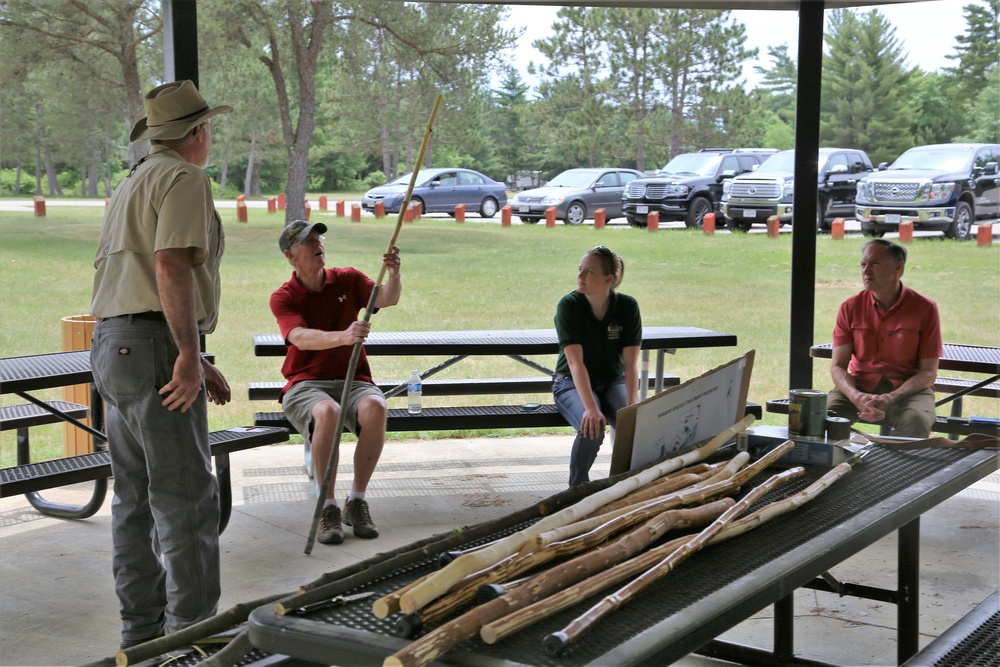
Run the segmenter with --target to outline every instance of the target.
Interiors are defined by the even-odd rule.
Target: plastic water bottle
[[[416,370],[413,370],[407,382],[408,410],[409,414],[419,414],[422,409],[422,381],[420,376]]]

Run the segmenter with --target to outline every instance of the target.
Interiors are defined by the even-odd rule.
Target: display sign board
[[[641,467],[650,462],[690,451],[698,443],[706,441],[731,426],[744,416],[754,356],[752,349],[745,355],[704,374],[619,411],[610,471],[612,475]]]

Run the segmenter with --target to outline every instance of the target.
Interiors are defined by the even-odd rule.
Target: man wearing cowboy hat
[[[211,117],[233,111],[229,106],[210,107],[190,80],[160,85],[145,96],[146,115],[131,131],[130,141],[151,140],[151,152],[137,163],[109,200],[98,244],[91,311],[97,318],[91,355],[95,383],[107,406],[107,427],[115,494],[112,508],[113,568],[122,621],[122,649],[174,631],[216,614],[220,591],[219,518],[218,484],[212,474],[207,421],[207,400],[223,406],[232,396],[223,374],[201,358],[198,335],[212,333],[218,320],[220,289],[219,270],[224,244],[221,221],[214,207],[210,181],[204,171],[212,141]]]

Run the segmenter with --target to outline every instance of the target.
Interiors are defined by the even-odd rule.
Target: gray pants
[[[907,396],[892,406],[888,412],[885,420],[891,428],[890,435],[900,437],[928,438],[935,421],[935,405],[934,392],[928,389]],[[827,408],[839,416],[849,419],[853,425],[858,419],[858,410],[844,394],[834,388],[828,395]],[[891,384],[884,382],[872,393],[879,394],[886,393],[892,389]]]
[[[175,631],[214,615],[220,598],[219,507],[218,484],[211,470],[211,455],[208,439],[207,404],[205,390],[185,413],[164,409],[158,390],[170,380],[177,351],[166,323],[122,317],[102,320],[95,328],[91,357],[96,386],[107,405],[107,429],[114,482],[114,497],[112,505],[113,568],[122,621],[122,639],[137,640]]]

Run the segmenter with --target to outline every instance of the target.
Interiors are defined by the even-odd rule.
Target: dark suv
[[[648,212],[658,212],[660,221],[684,221],[687,227],[701,228],[704,214],[718,210],[723,181],[754,170],[771,155],[778,151],[774,149],[753,149],[710,148],[694,153],[682,154],[675,157],[653,176],[632,181],[625,190],[622,197],[623,212],[632,227],[646,227]]]
[[[881,237],[886,231],[897,231],[900,223],[906,221],[913,222],[915,230],[943,231],[948,238],[969,239],[971,224],[980,220],[995,220],[1000,214],[1000,177],[998,167],[1000,159],[1000,146],[993,144],[939,144],[911,148],[905,152],[884,172],[885,164],[880,165],[879,171],[866,177],[857,186],[856,215],[864,235]]]
[[[763,224],[772,216],[777,215],[781,224],[792,222],[795,150],[786,150],[771,156],[756,172],[734,178],[725,184],[721,207],[730,230],[748,231],[755,222]],[[818,152],[818,183],[816,224],[818,230],[830,230],[830,217],[850,217],[854,215],[854,205],[858,181],[873,170],[871,161],[865,152],[857,149],[831,148],[820,148]]]

